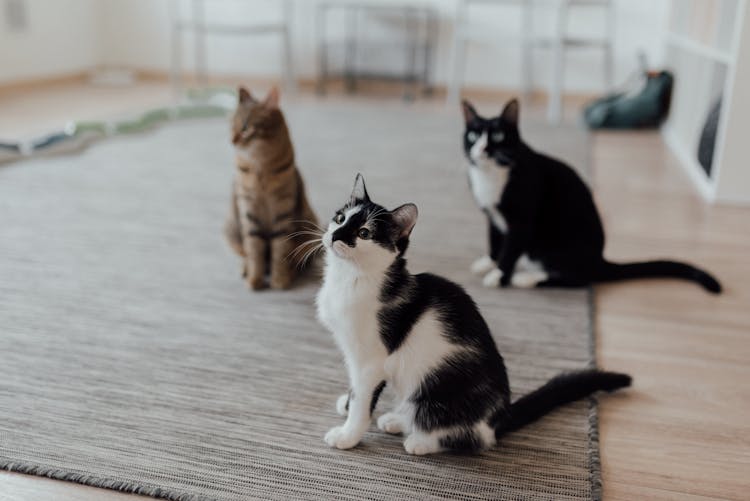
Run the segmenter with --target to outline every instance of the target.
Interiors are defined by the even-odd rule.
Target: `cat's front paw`
[[[265,288],[266,286],[265,280],[261,277],[248,277],[247,280],[248,288],[255,291],[261,290]]]
[[[344,416],[348,415],[349,393],[342,395],[338,397],[336,404],[336,410],[339,415]]]
[[[497,288],[501,283],[503,276],[503,272],[498,268],[494,268],[485,275],[481,283],[486,287],[491,288]]]
[[[359,443],[360,437],[348,430],[347,430],[345,426],[338,426],[330,429],[326,434],[324,438],[325,442],[331,447],[334,447],[340,449],[349,449],[355,446]]]
[[[294,269],[288,266],[285,262],[284,264],[276,264],[271,271],[269,282],[272,289],[281,290],[285,290],[290,288],[295,277]]]
[[[399,434],[403,432],[403,417],[399,414],[393,412],[389,412],[379,417],[377,421],[377,427],[381,430],[387,433],[392,434]]]
[[[404,447],[407,453],[415,455],[425,455],[440,452],[442,449],[436,438],[430,435],[421,433],[413,433],[408,436],[404,442]]]
[[[477,275],[481,275],[485,274],[491,270],[496,266],[494,262],[490,256],[486,255],[479,258],[473,262],[470,268],[471,273]]]
[[[518,271],[514,273],[511,279],[511,283],[514,287],[523,288],[531,288],[536,287],[539,283],[548,279],[548,276],[546,272],[539,270],[532,270],[528,271]]]

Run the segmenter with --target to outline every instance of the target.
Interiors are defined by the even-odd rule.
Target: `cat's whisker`
[[[295,259],[305,252],[309,249],[315,246],[320,244],[316,242],[308,242],[301,245],[296,248],[288,254],[287,258]]]
[[[306,224],[313,228],[317,229],[323,233],[327,230],[323,228],[317,224],[307,220],[294,220],[290,222],[296,224]]]
[[[294,258],[301,253],[309,249],[309,245],[318,245],[322,246],[322,239],[318,238],[316,239],[312,239],[304,242],[299,245],[288,254],[284,259]]]
[[[304,251],[301,256],[297,256],[293,258],[296,262],[296,267],[299,269],[303,268],[306,264],[309,258],[316,252],[323,248],[322,242],[306,242],[309,243],[316,243],[311,247],[307,247]]]
[[[307,251],[307,252],[302,258],[299,264],[298,263],[298,268],[302,268],[305,267],[309,259],[315,255],[318,252],[323,249],[323,247],[322,243],[317,246]]]
[[[323,235],[320,233],[311,231],[303,230],[301,231],[297,231],[292,233],[287,236],[285,240],[289,240],[302,235],[305,235],[317,237],[321,237]]]

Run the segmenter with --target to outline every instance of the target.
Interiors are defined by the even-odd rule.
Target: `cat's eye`
[[[503,141],[504,137],[504,133],[502,132],[494,132],[491,137],[492,141],[495,142],[499,142]]]
[[[343,223],[345,219],[345,215],[343,213],[339,212],[337,212],[334,217],[333,220],[334,222],[338,224],[342,224]]]
[[[364,228],[360,228],[357,234],[360,239],[366,240],[371,238],[371,234],[370,229],[362,227]]]
[[[478,133],[475,131],[469,131],[467,135],[467,139],[471,142],[473,142],[477,140],[478,138]]]

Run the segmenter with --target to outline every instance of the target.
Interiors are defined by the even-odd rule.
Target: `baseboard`
[[[88,83],[92,71],[100,68],[95,68],[89,71],[82,71],[65,75],[5,83],[0,83],[0,95],[21,91],[42,89],[65,85]],[[211,75],[207,80],[208,85],[233,87],[244,85],[249,88],[264,91],[274,85],[284,85],[281,79],[268,76],[224,75]],[[504,102],[514,97],[521,97],[521,91],[517,89],[468,85],[463,88],[461,94],[465,98],[478,101],[491,101]],[[362,79],[357,82],[357,89],[360,94],[372,97],[402,96],[405,88],[403,82],[395,81]],[[132,67],[128,69],[134,73],[136,81],[168,84],[172,78],[168,71]],[[565,93],[563,97],[563,106],[568,107],[579,107],[599,96],[588,93]],[[339,76],[328,79],[326,92],[335,95],[348,93],[345,80]],[[316,92],[319,83],[312,77],[302,77],[297,80],[297,88],[303,92]],[[430,99],[445,100],[447,93],[446,85],[435,85],[429,94]],[[548,99],[548,93],[540,89],[527,96],[533,103],[544,105]],[[181,81],[187,87],[195,87],[199,86],[194,74],[185,72]]]
[[[82,84],[86,83],[89,77],[89,71],[79,71],[71,73],[45,77],[17,80],[6,82],[0,82],[0,95],[5,94],[9,94],[21,91],[25,91],[48,88],[58,86],[76,84]]]

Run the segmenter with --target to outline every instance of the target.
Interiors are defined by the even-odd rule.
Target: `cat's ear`
[[[516,126],[517,126],[519,121],[520,105],[518,99],[513,99],[505,105],[501,115],[501,119]]]
[[[353,205],[362,200],[369,202],[370,201],[369,196],[367,192],[364,179],[362,175],[359,172],[356,177],[353,189],[350,198],[350,203]]]
[[[273,86],[266,97],[264,101],[264,106],[271,108],[278,108],[279,106],[280,95],[279,90],[277,86]]]
[[[476,111],[469,101],[465,100],[462,100],[462,110],[465,122],[468,123],[476,119],[478,115]]]
[[[417,206],[412,203],[406,203],[391,211],[391,215],[395,224],[396,224],[399,230],[398,239],[408,238],[412,231],[417,221],[418,213]]]
[[[250,101],[254,101],[254,99],[251,94],[244,86],[240,86],[238,89],[238,95],[239,103],[244,103]]]

